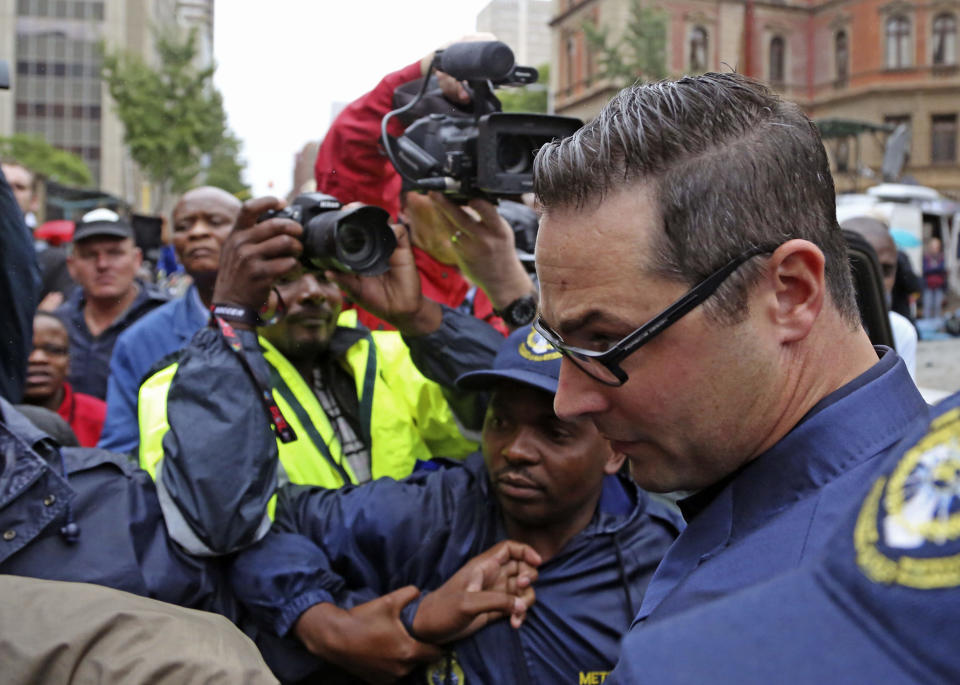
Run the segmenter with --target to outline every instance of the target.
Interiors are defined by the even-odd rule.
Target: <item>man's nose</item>
[[[568,358],[562,358],[556,395],[554,401],[554,411],[559,418],[566,420],[572,420],[585,415],[594,414],[604,411],[607,405],[603,392],[604,386],[577,367]]]
[[[188,229],[187,234],[188,239],[193,240],[203,238],[211,234],[212,226],[205,221],[206,220],[200,219],[193,222]]]
[[[508,463],[517,465],[537,463],[540,459],[540,453],[534,435],[535,429],[525,425],[520,425],[502,450],[502,454]]]

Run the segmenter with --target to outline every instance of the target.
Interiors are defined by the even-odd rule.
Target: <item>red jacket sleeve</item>
[[[420,63],[416,62],[383,78],[373,90],[348,105],[334,121],[320,146],[315,164],[315,175],[317,190],[334,196],[343,203],[357,201],[382,207],[394,217],[398,214],[401,179],[381,150],[380,139],[381,119],[391,110],[394,90],[401,85],[421,77]],[[391,122],[390,135],[398,135],[403,132],[400,122]]]

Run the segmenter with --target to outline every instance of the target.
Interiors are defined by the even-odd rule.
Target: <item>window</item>
[[[708,43],[708,34],[705,28],[696,25],[691,31],[689,45],[689,68],[691,72],[697,73],[706,71],[707,67]]]
[[[910,51],[910,35],[911,27],[909,19],[898,15],[888,19],[886,25],[886,68],[895,69],[911,66]]]
[[[573,88],[575,81],[575,58],[576,50],[575,41],[572,32],[567,32],[566,38],[564,42],[565,46],[566,86],[569,90]]]
[[[835,59],[836,83],[841,86],[846,84],[849,76],[849,51],[848,40],[846,32],[841,30],[836,33],[835,38]]]
[[[785,77],[785,40],[780,36],[776,36],[770,41],[769,58],[769,80],[775,84],[783,84]]]
[[[956,18],[953,14],[946,13],[936,16],[933,22],[933,51],[932,60],[934,65],[938,66],[955,65],[957,61],[956,48],[957,26]]]
[[[957,162],[957,114],[948,114],[946,115],[932,115],[931,120],[931,163],[936,164],[951,164]]]

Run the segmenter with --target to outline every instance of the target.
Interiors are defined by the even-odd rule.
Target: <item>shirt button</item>
[[[13,540],[16,536],[16,531],[12,529],[9,529],[4,532],[2,536],[5,541],[9,541]]]
[[[44,506],[48,507],[52,505],[56,502],[56,496],[52,494],[45,496],[43,502]]]

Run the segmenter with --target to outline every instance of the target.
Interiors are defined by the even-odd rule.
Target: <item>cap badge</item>
[[[550,361],[558,359],[562,356],[554,347],[535,330],[531,328],[530,332],[524,340],[522,340],[518,348],[519,354],[524,358],[530,361],[539,362]]]

